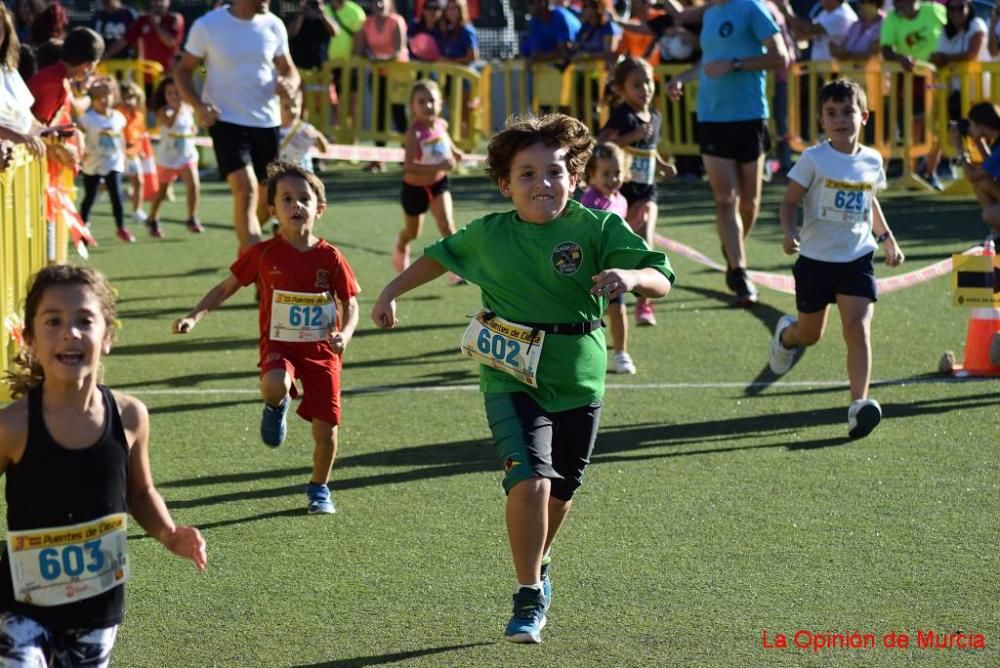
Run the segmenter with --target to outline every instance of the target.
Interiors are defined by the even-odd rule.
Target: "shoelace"
[[[514,596],[514,616],[519,619],[534,621],[541,616],[543,605],[541,593],[536,594],[532,593],[519,593]]]

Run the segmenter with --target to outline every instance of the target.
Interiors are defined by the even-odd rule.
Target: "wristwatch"
[[[731,67],[732,71],[737,72],[742,71],[743,63],[740,58],[734,58],[731,62]]]
[[[886,241],[891,238],[891,233],[887,231],[880,235],[876,236],[876,242],[880,244],[884,243]]]

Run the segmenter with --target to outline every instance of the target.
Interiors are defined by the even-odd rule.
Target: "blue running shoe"
[[[308,514],[335,514],[335,507],[331,497],[330,490],[326,484],[315,484],[310,482],[307,486],[306,493],[309,501],[308,506]]]
[[[265,401],[260,427],[261,437],[264,443],[271,447],[277,447],[281,445],[285,439],[287,432],[286,417],[290,404],[290,399],[286,396],[280,406],[274,408]]]
[[[505,639],[511,642],[522,643],[541,643],[541,631],[547,620],[545,614],[547,604],[544,593],[540,590],[521,587],[513,597],[513,615],[507,625],[504,634]]]
[[[551,557],[545,557],[549,561],[544,561],[541,570],[541,575],[542,589],[545,601],[545,612],[547,612],[552,602],[552,582],[549,573],[551,565]]]

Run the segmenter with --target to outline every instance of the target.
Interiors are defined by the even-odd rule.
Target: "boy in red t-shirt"
[[[313,226],[326,208],[325,187],[315,175],[292,163],[274,162],[268,168],[267,202],[271,213],[279,222],[280,235],[250,247],[230,266],[231,274],[206,294],[195,308],[172,325],[174,333],[187,334],[204,315],[220,306],[240,288],[255,283],[259,294],[261,392],[265,401],[261,425],[262,441],[275,448],[282,443],[286,434],[286,415],[292,398],[296,396],[295,377],[301,378],[304,395],[297,414],[311,422],[315,444],[312,477],[307,488],[309,514],[330,514],[336,511],[327,485],[337,449],[337,427],[340,421],[340,374],[343,353],[358,325],[358,304],[355,296],[361,291],[350,266],[337,248],[313,235]],[[333,298],[340,301],[339,313]]]

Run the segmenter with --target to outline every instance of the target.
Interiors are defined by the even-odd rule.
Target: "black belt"
[[[519,325],[538,331],[542,331],[547,334],[568,335],[585,335],[604,327],[603,321],[599,319],[595,320],[568,323],[545,323],[531,322],[511,321]],[[488,311],[483,311],[483,321],[487,322],[495,316],[495,313]]]

